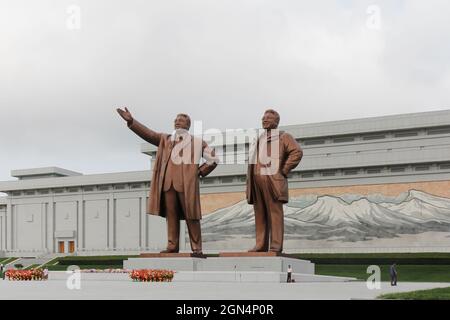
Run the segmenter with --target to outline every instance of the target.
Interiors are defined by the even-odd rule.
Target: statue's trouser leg
[[[282,252],[283,248],[284,230],[284,224],[283,207],[282,203],[276,200],[272,197],[268,197],[269,217],[271,227],[270,246],[270,251]]]
[[[270,229],[266,204],[264,197],[264,193],[262,189],[264,188],[265,181],[265,177],[255,176],[255,189],[254,187],[255,195],[254,208],[255,216],[256,242],[255,249],[259,251],[268,251],[269,247],[269,233]]]
[[[174,251],[179,252],[179,243],[180,225],[179,212],[180,210],[177,199],[177,192],[172,188],[171,188],[163,193],[164,203],[166,209],[166,213],[167,235],[168,239],[167,250],[170,251]]]
[[[191,250],[194,252],[202,252],[202,248],[201,227],[200,220],[196,219],[185,219],[188,230],[190,240]],[[186,212],[185,203],[185,196],[183,192],[177,192],[178,200],[179,204],[182,209],[181,214],[184,217],[186,217],[185,212]]]
[[[280,201],[276,200],[270,187],[268,177],[264,176],[255,176],[256,186],[256,203],[261,202],[261,208],[265,209],[260,211],[265,215],[259,214],[260,217],[264,217],[265,225],[265,235],[266,247],[268,247],[269,239],[270,234],[270,251],[282,252],[283,248],[284,232],[284,226],[283,205]],[[255,207],[255,221],[258,215]],[[257,220],[256,223],[258,225]]]

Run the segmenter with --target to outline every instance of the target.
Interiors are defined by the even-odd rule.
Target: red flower
[[[140,270],[133,270],[129,273],[130,277],[133,281],[148,282],[171,282],[174,276],[174,272],[169,270],[159,270],[147,269],[144,269]]]
[[[28,270],[7,270],[5,273],[6,278],[11,281],[23,281],[42,280],[47,280],[45,279],[44,278],[44,273],[42,269],[32,269]]]

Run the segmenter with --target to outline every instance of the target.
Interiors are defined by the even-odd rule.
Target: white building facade
[[[291,126],[279,128],[293,134],[305,151],[303,161],[289,176],[291,202],[285,207],[286,225],[286,250],[298,252],[371,252],[450,251],[450,111],[432,112]],[[36,256],[50,253],[97,254],[131,254],[164,249],[166,244],[166,227],[164,219],[146,214],[145,210],[151,178],[151,170],[108,174],[87,175],[59,168],[51,167],[13,171],[12,175],[17,180],[0,182],[0,191],[8,195],[0,199],[0,253],[9,256]],[[239,250],[250,248],[253,240],[252,208],[245,203],[245,182],[248,142],[239,138],[212,143],[221,158],[222,164],[201,182],[204,244],[206,251]],[[156,148],[144,143],[141,152],[155,156]],[[183,225],[181,238],[187,238]],[[184,242],[181,249],[189,249]]]

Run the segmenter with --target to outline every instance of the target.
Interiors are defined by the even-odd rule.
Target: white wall
[[[165,218],[146,214],[148,195],[148,189],[132,190],[119,190],[111,189],[108,191],[87,193],[77,192],[65,194],[51,194],[43,196],[36,195],[32,196],[16,197],[10,200],[8,207],[0,209],[0,251],[7,249],[6,240],[12,238],[13,247],[10,253],[17,256],[39,254],[47,252],[58,252],[58,241],[64,241],[66,253],[69,249],[68,241],[75,241],[75,249],[83,254],[91,255],[100,254],[121,254],[153,251],[159,251],[166,248],[167,242],[167,230]],[[186,226],[183,222],[180,227],[180,250],[185,249]],[[8,210],[12,211],[12,221],[6,221]]]
[[[55,202],[55,232],[66,231],[77,231],[77,201],[71,201],[69,202]]]
[[[15,229],[15,239],[14,248],[22,250],[42,250],[43,248],[44,235],[43,228],[45,231],[44,220],[45,211],[42,209],[46,207],[41,203],[37,203],[35,204],[23,204],[14,206],[13,215],[13,225]]]
[[[140,218],[141,206],[139,198],[132,198],[128,199],[116,199],[115,202],[115,220],[114,218],[115,231],[114,248],[127,249],[140,247],[140,236],[141,232],[139,228],[140,226]]]
[[[5,222],[6,216],[6,207],[0,207],[0,255],[1,257],[1,252],[2,250],[6,250],[6,233],[5,235],[6,227],[6,220]]]
[[[84,202],[85,240],[85,249],[91,249],[104,250],[108,248],[108,200],[88,200]]]

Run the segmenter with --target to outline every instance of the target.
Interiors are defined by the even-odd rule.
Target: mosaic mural
[[[361,194],[353,193],[347,193],[338,195],[326,194],[304,194],[291,197],[290,202],[284,206],[285,224],[285,248],[358,247],[409,247],[413,246],[434,247],[450,247],[450,198],[435,195],[419,190],[412,189],[397,195],[385,195],[378,193]],[[202,223],[202,230],[204,241],[208,247],[213,248],[218,247],[243,248],[251,245],[254,238],[255,227],[253,207],[247,204],[245,198],[236,203],[216,210],[204,217]]]

